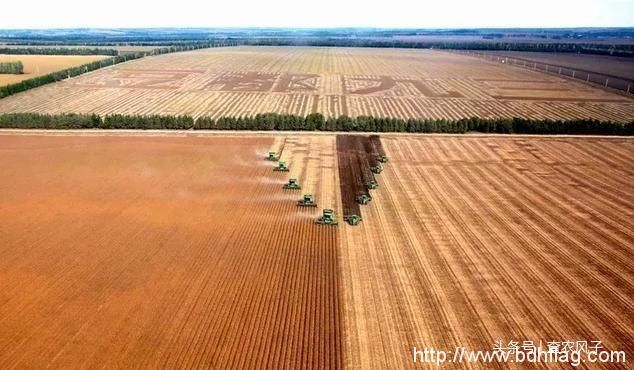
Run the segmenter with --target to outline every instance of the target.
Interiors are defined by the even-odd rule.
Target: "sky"
[[[491,27],[634,27],[634,0],[405,0],[318,0],[314,1],[288,0],[224,0],[220,1],[182,0],[175,1],[149,0],[109,0],[94,2],[82,0],[26,0],[3,2],[0,17],[0,29],[33,28],[74,28],[78,27],[99,28],[174,27],[366,27],[389,28],[466,28]]]

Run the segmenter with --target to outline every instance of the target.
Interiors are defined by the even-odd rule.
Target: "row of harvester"
[[[323,225],[330,225],[334,226],[338,224],[338,222],[333,209],[324,209],[322,215],[314,221],[315,223]],[[289,169],[285,161],[279,159],[279,157],[276,152],[270,151],[266,159],[270,161],[276,161],[278,162],[277,166],[273,168],[274,171],[289,172]],[[313,194],[305,193],[302,199],[298,200],[297,206],[304,207],[317,207]],[[289,181],[283,185],[283,189],[290,190],[301,190],[301,186],[296,178],[289,178]]]
[[[370,171],[375,174],[379,174],[383,172],[382,162],[383,164],[388,162],[388,157],[385,155],[381,155],[375,158],[378,163],[374,166],[370,166]],[[364,193],[359,193],[355,198],[356,202],[361,205],[367,205],[372,199],[371,195]],[[345,217],[345,220],[352,225],[357,225],[362,219],[360,215],[353,214]],[[366,184],[368,190],[373,190],[378,188],[378,182],[374,180],[369,180]]]

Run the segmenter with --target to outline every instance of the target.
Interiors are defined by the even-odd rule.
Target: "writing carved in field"
[[[278,73],[251,72],[231,72],[223,74],[213,79],[210,83],[206,85],[206,88],[211,90],[230,91],[255,92],[267,92],[271,90],[279,75]]]
[[[189,76],[203,73],[203,71],[191,70],[118,70],[111,74],[105,74],[95,75],[93,78],[76,83],[77,85],[104,88],[137,88],[160,89],[176,89],[181,87]]]
[[[464,97],[460,92],[447,90],[443,92],[436,91],[430,87],[427,81],[416,79],[407,79],[395,78],[388,76],[364,76],[360,77],[342,76],[342,82],[344,90],[347,94],[362,95],[368,95],[378,93],[383,93],[381,95],[394,96],[417,95],[421,95],[425,97],[440,98],[449,98]]]
[[[204,87],[209,90],[226,91],[255,92],[312,92],[317,90],[319,80],[319,76],[315,74],[272,73],[267,73],[250,71],[248,72],[228,72],[214,78]]]
[[[319,76],[315,74],[295,74],[285,73],[281,74],[274,89],[275,92],[309,92],[316,91],[318,84],[319,80]]]

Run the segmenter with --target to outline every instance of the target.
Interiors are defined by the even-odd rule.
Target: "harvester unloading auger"
[[[322,216],[321,216],[315,220],[315,223],[322,225],[329,225],[334,226],[338,225],[338,222],[335,215],[334,210],[330,209],[324,209],[323,212]]]
[[[315,203],[313,195],[309,193],[305,194],[304,194],[303,198],[298,201],[297,205],[303,207],[317,207],[317,204]]]

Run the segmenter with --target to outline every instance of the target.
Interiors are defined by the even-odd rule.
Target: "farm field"
[[[0,55],[0,62],[4,62],[21,61],[24,66],[24,74],[18,75],[0,74],[0,86],[18,82],[60,70],[88,63],[106,58],[105,56],[68,56],[46,55]]]
[[[0,256],[0,368],[156,367],[408,369],[436,367],[412,363],[413,346],[450,350],[459,345],[474,350],[491,350],[495,341],[600,340],[606,349],[634,352],[634,269],[630,262],[634,247],[634,168],[634,140],[623,138],[447,136],[381,135],[382,148],[389,157],[369,205],[362,205],[363,221],[355,227],[343,223],[336,135],[230,134],[211,135],[98,133],[45,135],[38,133],[16,135],[6,130],[0,133]],[[282,157],[290,166],[290,172],[272,172],[273,163],[262,160],[268,150],[282,150]],[[340,223],[336,228],[312,223],[322,208],[334,208]],[[294,203],[305,191],[314,193],[319,208],[297,208]],[[280,189],[289,176],[298,178],[303,188],[299,193]],[[488,369],[496,365],[463,363],[443,367]]]
[[[585,54],[563,53],[529,52],[507,51],[487,51],[483,53],[494,55],[500,55],[548,64],[560,66],[578,70],[583,70],[606,75],[610,75],[625,79],[634,80],[634,62],[633,58]]]
[[[634,166],[634,141],[627,139],[480,137],[383,137],[383,147],[391,159],[384,172],[378,176],[379,186],[371,203],[363,210],[364,220],[358,228],[345,228],[341,243],[341,264],[345,311],[346,364],[348,368],[385,369],[425,368],[424,364],[413,364],[413,346],[451,351],[462,346],[469,350],[493,350],[495,341],[501,340],[505,348],[509,341],[542,343],[545,349],[547,341],[601,340],[604,349],[634,351],[634,268],[631,263],[634,247]],[[469,369],[512,368],[496,364],[471,363]],[[444,363],[443,368],[467,368],[466,364]],[[607,368],[605,364],[581,364],[587,368]],[[629,364],[609,364],[611,369],[629,368]],[[543,368],[569,368],[569,365],[549,364]]]
[[[0,256],[0,368],[287,368],[339,368],[341,363],[336,228],[314,226],[317,209],[300,209],[294,204],[302,195],[280,188],[290,174],[271,171],[272,163],[264,160],[266,152],[283,144],[274,137],[158,138],[10,136],[0,135]],[[284,156],[307,191],[313,191],[324,206],[333,201],[336,178],[334,156],[314,158],[332,150],[334,138],[316,137],[285,141]]]
[[[149,57],[86,74],[70,80],[46,86],[0,100],[0,112],[34,112],[49,113],[72,112],[144,114],[187,114],[197,117],[241,116],[267,112],[289,113],[303,115],[313,112],[320,112],[327,116],[354,116],[369,115],[382,117],[455,119],[475,116],[484,118],[513,117],[564,119],[589,118],[629,122],[634,116],[634,101],[630,98],[581,83],[538,72],[487,61],[474,57],[433,50],[295,47],[226,47]]]

